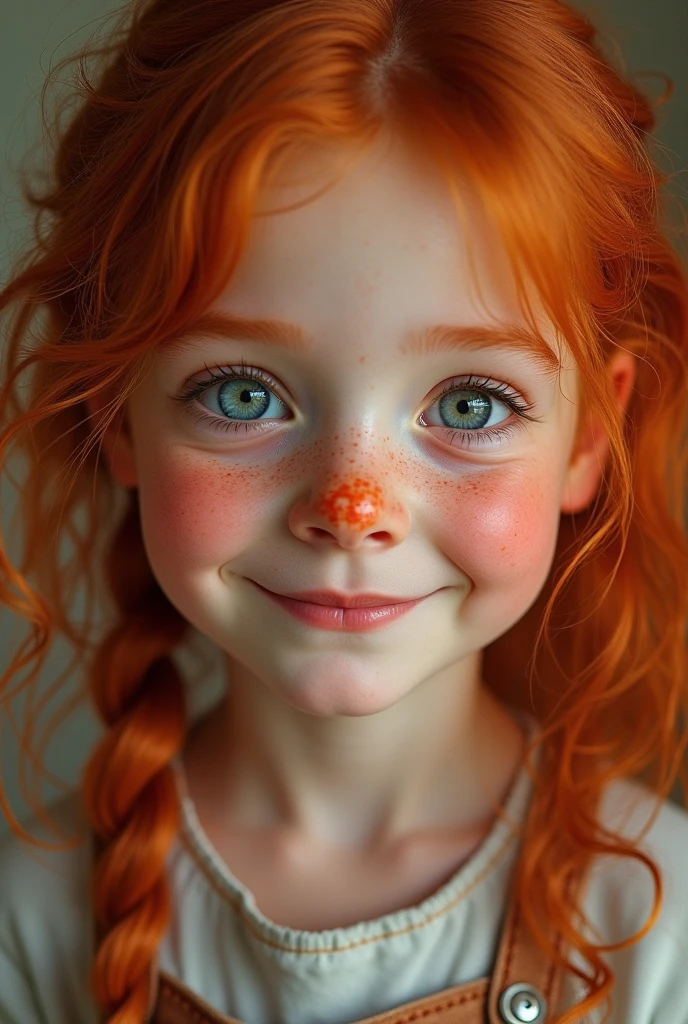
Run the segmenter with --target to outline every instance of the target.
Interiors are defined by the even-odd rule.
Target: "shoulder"
[[[662,924],[668,926],[672,920],[680,920],[684,928],[688,925],[688,874],[686,870],[686,852],[688,848],[688,812],[670,800],[660,801],[648,787],[636,781],[625,779],[616,781],[607,787],[600,807],[600,820],[604,826],[633,840],[638,850],[643,852],[656,864],[662,880],[663,900]],[[613,914],[614,899],[623,892],[628,924],[634,924],[637,914],[650,914],[655,890],[651,872],[642,861],[623,858],[604,857],[599,859],[591,874],[590,889],[594,895],[605,900],[600,906],[611,919],[625,908],[619,906]]]
[[[609,1024],[653,1024],[657,1021],[669,1021],[673,1024],[688,1024],[688,872],[686,868],[688,845],[688,812],[670,801],[658,802],[655,794],[640,782],[624,779],[613,782],[605,791],[599,817],[602,824],[632,840],[657,866],[662,882],[662,902],[659,917],[646,935],[626,949],[605,952],[601,955],[614,972],[613,1009]],[[583,900],[584,909],[589,921],[591,942],[613,944],[625,941],[645,926],[651,915],[655,894],[654,876],[643,861],[624,857],[604,856],[598,858],[590,873]]]
[[[0,973],[3,977],[0,993],[0,1021],[9,1023],[92,1024],[97,1020],[89,992],[89,977],[93,946],[93,936],[90,906],[90,878],[91,844],[85,816],[81,808],[79,794],[75,791],[52,805],[48,812],[64,836],[64,841],[79,842],[73,848],[57,851],[43,849],[9,834],[0,839]],[[22,820],[23,828],[42,841],[57,844],[60,840],[35,817],[31,816]]]

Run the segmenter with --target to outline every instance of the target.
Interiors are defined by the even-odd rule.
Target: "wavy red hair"
[[[542,927],[549,920],[585,958],[587,997],[558,1021],[569,1024],[609,996],[615,978],[600,952],[636,943],[655,923],[662,900],[662,876],[650,857],[596,820],[599,797],[608,782],[623,776],[642,778],[657,795],[657,810],[680,775],[686,745],[688,558],[685,500],[687,418],[688,280],[661,222],[660,189],[667,181],[649,150],[655,118],[650,101],[604,58],[590,22],[558,0],[209,0],[154,0],[127,6],[103,42],[81,51],[77,95],[58,112],[47,181],[24,192],[35,213],[35,236],[0,295],[7,326],[0,397],[2,465],[13,442],[23,454],[27,472],[17,499],[26,542],[20,566],[13,566],[0,542],[0,593],[3,605],[30,625],[32,642],[18,651],[0,680],[2,703],[9,708],[11,679],[28,666],[21,688],[32,693],[56,631],[72,646],[105,731],[86,765],[81,791],[88,820],[104,846],[93,875],[93,910],[104,933],[91,971],[94,994],[110,1024],[141,1024],[145,1017],[149,968],[172,911],[163,863],[180,824],[169,761],[184,743],[188,723],[182,680],[170,655],[190,629],[151,574],[142,541],[135,491],[120,489],[98,457],[97,444],[158,350],[221,293],[243,252],[258,194],[292,155],[311,146],[348,143],[361,155],[382,131],[398,132],[435,159],[461,209],[456,173],[469,177],[504,239],[525,317],[534,331],[533,291],[576,357],[584,407],[595,404],[608,438],[609,452],[600,494],[586,512],[563,516],[554,564],[540,597],[522,619],[484,652],[484,680],[496,695],[535,714],[543,726],[541,763],[527,762],[536,784],[516,886],[521,909],[536,938],[556,960],[568,963]],[[614,946],[592,945],[576,925],[579,907],[570,880],[601,852],[641,860],[657,884],[654,909],[643,930]],[[619,347],[637,356],[637,379],[625,417],[620,418],[604,367]],[[105,635],[71,619],[76,584],[85,583],[87,609],[100,597],[112,601]],[[86,399],[106,392],[118,395],[98,422],[89,422]],[[0,803],[16,835],[42,846],[21,827],[1,790]],[[72,561],[60,563],[55,542],[64,536],[75,543]],[[23,755],[34,761],[33,747],[22,736]],[[45,695],[42,707],[65,682],[62,677]],[[27,736],[36,717],[28,704]]]

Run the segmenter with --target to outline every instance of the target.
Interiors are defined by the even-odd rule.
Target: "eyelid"
[[[494,379],[490,377],[482,377],[469,374],[468,375],[457,375],[440,393],[433,398],[430,404],[434,405],[445,394],[452,391],[461,389],[482,391],[495,398],[513,411],[517,412],[525,419],[536,422],[541,422],[541,417],[529,415],[529,411],[535,407],[535,402],[527,402],[522,394],[510,384],[506,382],[494,383]],[[461,379],[464,376],[468,379]]]
[[[231,365],[229,373],[220,366],[211,367],[205,362],[204,366],[210,377],[204,381],[195,380],[195,375],[188,379],[173,398],[179,401],[186,401],[194,391],[202,393],[225,379],[248,378],[256,379],[270,386],[280,400],[286,403],[282,387],[270,374],[249,364],[242,358],[238,364],[242,370],[237,373]],[[483,388],[513,408],[515,403],[519,409],[525,412],[533,408],[536,403],[527,400],[524,394],[508,381],[500,381],[497,385],[491,376],[468,373],[454,375],[439,393],[433,397],[432,402],[437,401],[443,394],[456,388],[467,387]],[[534,420],[538,417],[526,417]]]
[[[240,360],[241,372],[236,372],[231,365],[228,372],[220,366],[210,367],[204,363],[205,369],[211,375],[207,380],[199,381],[192,377],[187,380],[173,397],[175,401],[187,402],[194,396],[199,396],[225,380],[250,378],[266,384],[274,391],[276,395],[284,404],[288,404],[282,393],[282,387],[271,375],[248,364]]]

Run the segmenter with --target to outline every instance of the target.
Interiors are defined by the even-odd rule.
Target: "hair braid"
[[[137,492],[132,492],[131,504],[107,554],[107,571],[112,595],[121,614],[120,620],[97,648],[89,675],[93,700],[108,729],[85,766],[82,792],[87,816],[91,822],[99,850],[92,874],[92,899],[99,935],[91,977],[95,999],[107,1014],[107,1024],[142,1024],[149,995],[148,974],[170,914],[170,895],[164,868],[166,855],[178,831],[178,805],[168,761],[182,747],[188,721],[181,678],[169,655],[188,629],[188,623],[163,594],[151,572],[141,535]]]

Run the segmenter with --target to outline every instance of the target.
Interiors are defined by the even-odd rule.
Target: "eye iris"
[[[247,388],[245,379],[225,382],[218,390],[218,401],[223,412],[228,416],[247,420],[263,414],[270,404],[270,395],[265,386],[252,381]]]
[[[438,406],[442,415],[450,421],[447,425],[454,429],[468,428],[473,430],[482,428],[488,421],[492,406],[491,398],[483,391],[464,388],[450,390],[440,398]],[[271,394],[268,388],[259,381],[248,378],[238,378],[225,382],[219,387],[218,400],[224,413],[229,417],[247,420],[261,416],[269,406]],[[469,398],[456,398],[457,394],[469,395]],[[459,422],[452,422],[455,417]]]
[[[459,389],[448,393],[442,398],[439,404],[439,410],[446,419],[465,417],[457,422],[450,422],[446,425],[455,428],[465,428],[478,429],[484,426],[489,419],[491,408],[491,402],[488,396],[479,391],[464,389]],[[467,395],[472,397],[456,399],[457,394]]]

